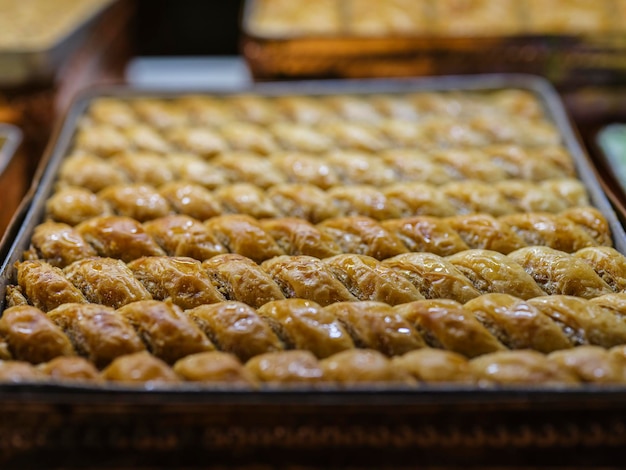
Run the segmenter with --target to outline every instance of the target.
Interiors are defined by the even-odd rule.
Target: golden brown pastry
[[[566,253],[546,247],[525,247],[507,255],[511,261],[520,265],[527,273],[531,275],[539,286],[548,294],[572,295],[588,299],[613,292],[608,284],[602,280],[584,260]]]
[[[494,216],[498,216],[515,213],[517,210],[501,193],[492,186],[486,183],[473,181],[462,181],[449,183],[442,187],[443,194],[454,207],[456,214],[486,213]]]
[[[66,303],[83,303],[87,301],[81,292],[65,276],[62,270],[43,261],[37,260],[28,260],[17,264],[17,281],[24,295],[32,305],[46,312]]]
[[[466,303],[463,308],[471,313],[502,343],[511,349],[531,349],[545,353],[572,347],[572,343],[558,324],[527,302],[521,299],[505,294],[485,294]]]
[[[377,382],[410,384],[413,382],[409,374],[403,370],[395,366],[395,364],[379,352],[365,349],[351,349],[351,350],[340,352],[319,362],[326,380],[338,382],[343,384],[360,383],[370,383]]]
[[[565,210],[569,207],[568,202],[554,192],[540,185],[526,181],[518,180],[507,180],[507,181],[494,184],[493,188],[509,201],[516,209],[514,212],[537,212],[558,213]]]
[[[45,376],[36,368],[32,365],[26,362],[16,361],[6,361],[0,360],[0,383],[15,383],[34,382],[42,380]]]
[[[156,129],[144,124],[137,124],[124,129],[126,137],[130,143],[129,147],[134,150],[139,151],[143,151],[155,153],[166,154],[172,150],[168,143]]]
[[[283,113],[289,121],[303,124],[314,125],[326,122],[337,118],[333,114],[332,110],[321,101],[314,97],[297,96],[280,96],[275,98],[274,102],[276,109]],[[297,6],[302,8],[302,5]]]
[[[174,211],[178,213],[192,217],[199,220],[205,220],[223,213],[223,209],[219,202],[211,192],[202,186],[181,181],[169,183],[159,188],[159,193],[167,200]]]
[[[575,223],[579,227],[586,231],[594,239],[598,245],[605,246],[612,246],[611,231],[608,223],[605,217],[598,209],[588,206],[583,207],[576,207],[568,209],[559,214]]]
[[[151,185],[157,187],[174,180],[174,173],[168,166],[168,158],[155,153],[143,152],[124,152],[113,157],[111,161],[125,172],[130,180],[134,183]]]
[[[443,192],[433,186],[422,183],[400,183],[384,188],[383,192],[386,198],[387,203],[393,205],[400,214],[397,216],[385,218],[393,218],[419,216],[433,216],[442,217],[451,216],[457,214],[457,210],[450,202]]]
[[[91,381],[102,381],[98,369],[92,363],[81,357],[57,357],[46,363],[39,366],[38,369],[44,374],[53,380],[64,381],[68,380]]]
[[[626,293],[612,293],[614,294],[609,294],[590,299],[590,303],[600,306],[613,312],[614,314],[623,319],[626,318]]]
[[[187,120],[184,110],[173,101],[154,98],[138,98],[128,101],[135,112],[139,115],[141,119],[158,129],[164,129],[179,126],[186,124]]]
[[[219,350],[233,354],[244,362],[257,355],[269,352],[280,351],[284,346],[269,326],[263,321],[252,307],[240,302],[231,301],[208,305],[203,305],[185,312],[212,341]]]
[[[60,189],[51,196],[46,203],[46,216],[59,223],[65,223],[73,226],[78,224],[93,217],[111,215],[111,208],[105,201],[86,189],[68,186]]]
[[[320,153],[328,151],[332,149],[334,145],[333,140],[323,132],[306,125],[294,123],[282,122],[271,124],[270,130],[282,148],[289,151],[299,151],[313,153]]]
[[[168,256],[175,256],[190,257],[201,261],[220,254],[227,253],[227,249],[217,239],[201,222],[190,217],[182,215],[171,215],[144,223],[143,226],[147,233],[164,249]]]
[[[317,223],[330,218],[344,215],[344,212],[337,202],[333,199],[332,195],[315,186],[307,184],[284,184],[270,188],[267,193],[278,211],[285,216],[305,219],[312,223]]]
[[[129,147],[129,140],[120,129],[118,129],[108,124],[95,124],[90,126],[79,129],[75,138],[75,145],[77,149],[88,153],[92,153],[99,156],[107,157],[125,150]]]
[[[607,348],[626,343],[626,325],[620,317],[598,305],[577,297],[561,295],[551,295],[528,300],[530,304],[562,326],[564,333],[569,337],[573,344],[578,345],[592,344]]]
[[[352,340],[336,317],[312,301],[300,299],[288,299],[268,303],[258,309],[257,313],[268,323],[287,348],[294,349],[301,349],[311,351],[317,358],[324,358],[343,350],[354,348]]]
[[[561,367],[555,362],[551,361],[545,356],[534,351],[502,351],[475,358],[469,362],[473,373],[481,380],[500,385],[526,385],[557,386],[574,385],[579,382],[578,378],[566,369]]]
[[[254,379],[252,375],[239,361],[236,357],[231,354],[216,351],[193,354],[185,357],[177,361],[173,367],[174,372],[184,380],[198,382],[226,383],[230,385],[249,386],[254,383]]]
[[[339,116],[345,120],[353,122],[362,122],[374,124],[380,122],[382,117],[375,107],[362,96],[338,95],[332,95],[321,99],[321,101]]]
[[[545,293],[535,281],[525,270],[518,257],[506,256],[491,250],[468,250],[445,258],[465,275],[480,293],[506,293],[524,299],[545,295]],[[513,253],[520,253],[524,248]]]
[[[280,171],[285,177],[287,182],[313,185],[323,189],[327,189],[340,184],[340,179],[336,170],[331,166],[327,160],[319,156],[314,156],[301,153],[283,153],[271,156],[270,160],[276,169]]]
[[[376,187],[385,186],[396,182],[396,172],[378,157],[355,151],[335,151],[328,154],[325,159],[338,175],[341,181],[345,185],[370,185]]]
[[[238,254],[226,254],[213,257],[202,264],[202,268],[206,271],[217,290],[228,300],[239,301],[256,308],[268,302],[285,298],[280,288],[268,273],[250,259]]]
[[[277,217],[281,215],[280,211],[274,204],[270,196],[260,188],[254,185],[247,183],[238,183],[225,186],[216,190],[214,194],[225,212],[229,212],[233,214],[245,214],[257,219],[264,218]]]
[[[5,301],[6,303],[5,308],[24,305],[29,305],[28,301],[24,295],[22,290],[20,286],[12,285],[8,285],[6,288]]]
[[[283,351],[262,354],[254,357],[245,364],[246,369],[252,373],[259,381],[270,383],[281,384],[314,383],[324,381],[323,372],[317,359],[310,351]]]
[[[268,124],[280,120],[281,116],[275,108],[272,100],[265,97],[249,94],[238,94],[236,95],[228,96],[224,98],[225,103],[234,110],[234,114],[241,121],[259,124]]]
[[[170,143],[179,150],[183,152],[189,152],[200,156],[204,158],[209,158],[227,151],[228,147],[224,139],[216,132],[205,127],[179,127],[171,129],[167,133],[167,138]]]
[[[129,304],[117,310],[117,315],[127,320],[133,327],[146,344],[150,352],[167,363],[172,364],[181,358],[192,354],[216,349],[201,331],[183,312],[180,308],[171,303],[148,300]]]
[[[211,127],[221,125],[233,119],[233,110],[230,108],[221,100],[211,96],[195,95],[185,95],[176,100],[177,105],[185,111],[191,123],[198,126],[207,126]]]
[[[7,308],[0,318],[0,349],[7,352],[10,358],[25,361],[36,364],[48,361],[58,356],[70,356],[75,354],[72,346],[69,340],[57,326],[40,310],[34,307],[25,305]]]
[[[128,183],[128,178],[122,169],[117,167],[110,162],[92,155],[78,153],[69,156],[63,160],[60,166],[59,173],[60,186],[67,186],[84,188],[90,191],[97,192],[107,187],[120,184]]]
[[[77,231],[67,224],[48,221],[35,227],[31,240],[31,247],[25,254],[25,259],[41,259],[54,266],[63,267],[75,261],[88,257],[96,256],[96,252],[83,238]]]
[[[383,264],[392,268],[407,278],[420,292],[426,299],[449,299],[464,303],[480,295],[478,291],[463,273],[445,259],[431,253],[407,253],[384,260]]]
[[[465,311],[459,303],[451,300],[422,300],[393,307],[396,312],[414,326],[429,346],[453,351],[468,357],[474,357],[489,353],[506,349],[482,324],[478,322],[470,312]]]
[[[389,258],[408,251],[398,236],[385,226],[368,217],[351,216],[353,217],[334,218],[325,221],[316,226],[322,231],[332,237],[344,253],[350,253],[366,255],[381,260]]]
[[[614,13],[610,6],[613,3],[605,2],[589,2],[578,0],[552,0],[544,1],[530,0],[527,7],[528,13],[528,27],[530,32],[537,34],[577,35],[587,33],[597,33],[609,30],[611,23],[611,14]]]
[[[99,197],[106,201],[117,215],[130,217],[141,222],[165,216],[171,213],[171,209],[166,199],[160,195],[158,191],[152,187],[147,185],[119,185],[106,188],[98,193]]]
[[[544,117],[544,108],[535,93],[529,90],[515,89],[504,89],[491,92],[486,96],[488,105],[496,108],[507,114],[511,114],[521,116],[530,119],[540,119]]]
[[[77,230],[82,236],[96,251],[100,256],[120,259],[126,262],[145,256],[162,256],[166,254],[145,231],[140,223],[128,217],[110,216],[93,218],[77,226]]]
[[[404,121],[414,122],[419,120],[419,116],[414,106],[401,95],[371,95],[369,99],[370,103],[374,106],[376,110],[386,118],[396,119]]]
[[[388,198],[385,193],[371,186],[353,185],[355,186],[341,186],[332,188],[326,193],[331,197],[341,214],[348,216],[365,216],[377,220],[383,220],[400,217],[402,213],[391,198]]]
[[[429,31],[429,16],[427,16],[425,7],[429,3],[411,0],[392,0],[382,3],[376,0],[350,0],[343,6],[348,12],[348,29],[351,34],[367,36],[413,35],[418,31],[422,33]]]
[[[475,383],[476,379],[470,368],[468,360],[461,355],[450,351],[428,348],[423,348],[392,358],[392,362],[395,367],[406,372],[420,382],[433,383],[450,383],[471,384]]]
[[[428,252],[441,256],[445,256],[469,249],[469,247],[452,227],[443,219],[425,216],[411,218],[395,219],[382,222],[381,225],[392,233],[407,247],[410,252]]]
[[[135,278],[142,283],[154,299],[161,300],[170,299],[176,305],[184,309],[193,308],[200,305],[218,302],[225,300],[221,293],[215,288],[205,271],[203,270],[199,261],[185,257],[143,257],[129,263],[128,267],[132,272]]]
[[[48,313],[49,318],[62,329],[69,338],[78,354],[85,357],[98,367],[103,367],[109,364],[116,357],[144,350],[145,347],[140,338],[127,321],[113,309],[102,305],[90,304],[75,304],[67,303],[53,310]]]
[[[508,178],[506,171],[499,166],[493,159],[486,155],[481,150],[475,149],[447,149],[434,152],[430,155],[433,162],[443,166],[453,179],[458,180],[474,180],[486,182],[494,182],[504,180]]]
[[[180,379],[166,363],[144,351],[119,357],[114,360],[102,373],[104,380],[129,383],[136,383],[148,386],[180,382]]]
[[[379,155],[387,165],[393,169],[399,181],[406,182],[419,182],[434,185],[441,185],[450,182],[453,178],[444,167],[438,164],[434,163],[428,155],[418,150],[412,149],[391,149],[383,152]]]
[[[489,25],[488,34],[496,36],[513,35],[521,31],[524,26],[515,0],[486,1],[474,0],[466,1],[440,0],[435,6],[437,13],[435,27],[436,32],[443,36],[451,36],[473,37],[484,33],[485,26]]]
[[[486,147],[481,149],[488,158],[506,171],[509,178],[533,181],[538,181],[575,176],[571,157],[563,147],[525,147],[513,144],[499,144]]]
[[[69,281],[81,291],[88,302],[100,304],[114,308],[118,308],[129,303],[141,300],[147,300],[152,298],[150,293],[134,275],[132,271],[120,260],[94,257],[77,261],[66,267],[63,272]]]
[[[545,190],[564,200],[568,208],[574,207],[589,206],[590,204],[586,188],[582,181],[572,178],[565,178],[563,179],[548,180],[541,183],[540,187]]]
[[[247,183],[263,188],[267,188],[278,184],[285,183],[287,179],[285,174],[273,165],[272,161],[266,157],[242,152],[229,152],[215,158],[212,162],[213,165],[223,170],[229,180],[234,182]]]
[[[414,328],[389,305],[381,302],[366,301],[362,302],[341,302],[325,307],[325,310],[337,317],[354,341],[356,347],[376,350],[388,356],[397,356],[413,350],[425,347],[424,341]]]
[[[324,259],[324,263],[334,275],[357,299],[383,302],[389,305],[396,305],[422,299],[423,297],[415,286],[400,273],[385,265],[378,262],[375,258],[363,255],[343,254]]]
[[[319,259],[308,256],[278,256],[263,262],[262,267],[274,280],[287,298],[296,298],[307,299],[325,306],[336,302],[357,300],[344,285],[337,279],[328,266]]]
[[[176,154],[167,154],[167,164],[175,176],[175,181],[186,183],[193,183],[211,189],[219,187],[229,183],[228,176],[223,170],[216,166],[211,164],[199,157],[192,154],[180,153]]]
[[[526,214],[514,214],[502,217],[500,221],[509,226],[525,241],[527,245],[538,245],[547,246],[564,252],[571,253],[586,247],[598,244],[586,231],[567,218],[556,215],[544,213],[528,213]]]
[[[321,230],[317,227],[304,220],[296,218],[277,218],[260,221],[263,230],[272,237],[284,252],[289,255],[304,255],[313,256],[319,258],[326,258],[339,254],[343,252],[342,248],[335,241],[325,230]]]
[[[595,346],[580,346],[580,347],[554,352],[549,355],[548,359],[554,362],[577,377],[581,382],[607,383],[614,384],[626,382],[626,369],[625,364],[612,355],[605,349]]]
[[[611,290],[618,292],[622,292],[626,291],[626,257],[613,248],[604,246],[602,247],[594,247],[586,248],[574,253],[574,256],[584,261],[589,264],[599,277],[610,286]]]
[[[247,151],[263,155],[268,155],[278,150],[279,148],[272,135],[266,130],[261,127],[251,123],[241,122],[227,123],[221,127],[221,133],[231,148],[235,150]]]
[[[127,103],[117,98],[107,98],[96,98],[89,104],[88,114],[90,118],[99,123],[104,124],[111,124],[117,127],[122,128],[137,122],[138,117]]]
[[[214,217],[206,222],[206,226],[227,249],[231,252],[240,254],[249,258],[259,263],[267,259],[284,254],[283,250],[279,246],[272,237],[265,232],[259,222],[247,215],[222,215],[224,216]]]
[[[414,125],[415,127],[414,144],[421,148],[430,150],[446,148],[464,148],[481,147],[490,143],[489,136],[479,130],[472,127],[469,123],[463,122],[456,118],[449,116],[429,116]]]
[[[512,230],[510,226],[502,222],[502,219],[497,219],[487,214],[472,214],[468,215],[461,215],[447,218],[446,221],[457,233],[470,249],[479,249],[496,251],[503,254],[507,254],[526,245],[525,241],[517,234]]]

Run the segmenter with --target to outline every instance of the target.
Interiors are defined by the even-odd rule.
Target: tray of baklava
[[[407,420],[421,402],[431,413],[436,403],[490,403],[480,410],[484,417],[492,405],[510,402],[557,408],[583,400],[589,406],[622,406],[626,371],[626,235],[603,192],[556,93],[545,80],[520,74],[429,79],[268,83],[238,92],[145,91],[129,88],[92,89],[75,101],[46,153],[30,193],[27,214],[12,228],[1,269],[0,366],[0,408],[11,414],[15,403],[99,403],[98,424],[104,426],[126,402],[126,413],[140,413],[142,424],[154,405],[195,403],[186,419],[241,416],[241,406],[262,404],[262,429],[246,435],[250,422],[225,433],[240,442],[285,444],[271,424],[294,415],[279,411],[289,403],[312,406],[369,405],[377,420],[391,419],[405,431],[412,425],[380,404],[400,405]],[[587,429],[614,440],[626,437],[623,424],[586,426],[567,421],[568,444],[585,442]],[[57,424],[82,418],[81,412],[38,424],[24,408],[13,418],[44,439],[57,439]],[[291,443],[312,440],[339,445],[326,425],[291,435]],[[353,434],[349,442],[390,444],[389,427]],[[0,424],[0,442],[12,449],[16,421]],[[163,432],[160,425],[111,431],[115,433]],[[342,416],[342,409],[306,416],[303,421]],[[534,440],[515,440],[545,447],[543,426]],[[425,432],[439,445],[447,441],[429,426]],[[163,443],[158,436],[141,442],[142,450]],[[469,434],[486,436],[472,418]],[[77,441],[93,435],[76,432]]]

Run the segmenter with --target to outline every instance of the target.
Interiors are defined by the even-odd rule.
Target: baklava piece
[[[154,299],[161,300],[169,299],[176,305],[184,309],[193,308],[200,305],[218,302],[226,300],[214,286],[206,273],[201,267],[200,262],[192,258],[180,257],[143,257],[129,263],[128,267],[136,279],[143,284]]]
[[[392,218],[398,218],[402,216],[401,208],[397,207],[392,198],[388,198],[384,192],[371,186],[363,185],[356,185],[352,186],[340,186],[329,189],[327,193],[332,199],[342,215],[351,216],[365,216],[377,220],[384,220]]]
[[[463,356],[455,352],[429,348],[422,348],[391,359],[394,366],[406,372],[420,382],[431,383],[446,383],[473,384],[476,380],[470,368],[468,360]]]
[[[239,386],[248,386],[253,385],[254,379],[252,375],[239,361],[234,355],[222,352],[214,351],[209,352],[193,354],[179,360],[174,364],[173,369],[176,374],[187,381],[200,382],[220,383]]]
[[[272,237],[284,252],[289,255],[306,255],[321,258],[326,258],[343,253],[342,249],[332,236],[325,231],[304,220],[296,218],[279,218],[260,221],[263,230]]]
[[[270,352],[280,351],[284,349],[283,345],[271,328],[261,318],[252,307],[241,302],[230,301],[209,305],[203,305],[185,312],[216,346],[220,350],[233,354],[244,362],[257,355]]]
[[[129,182],[128,177],[122,169],[112,164],[112,162],[87,154],[80,154],[76,153],[67,157],[60,166],[59,173],[59,185],[62,187],[67,186],[84,188],[90,191],[97,192],[108,187]]]
[[[452,264],[445,259],[430,253],[408,253],[384,260],[383,264],[393,269],[408,279],[426,299],[449,299],[464,303],[476,297],[482,295],[465,276]]]
[[[179,378],[171,368],[166,363],[159,359],[144,351],[119,357],[112,362],[102,373],[102,377],[106,380],[110,381],[126,383],[136,383],[150,388],[156,385],[161,385],[180,382]]]
[[[608,348],[622,344],[626,344],[626,325],[620,317],[611,311],[593,303],[577,297],[558,295],[551,295],[528,300],[531,305],[558,323],[574,345],[583,345],[590,344]]]
[[[384,150],[390,146],[385,136],[380,132],[376,126],[364,123],[352,122],[340,122],[323,124],[320,129],[323,133],[331,137],[334,141],[336,146],[343,149],[361,151],[374,153]]]
[[[574,35],[605,32],[611,28],[612,19],[611,2],[589,2],[582,0],[550,0],[546,1],[534,0],[529,0],[527,7],[529,26],[529,32],[542,35],[557,34]]]
[[[284,351],[282,352],[272,352],[259,355],[252,358],[245,365],[246,369],[252,373],[259,381],[274,384],[310,384],[320,382],[324,380],[323,372],[317,359],[310,351]]]
[[[236,181],[242,183],[248,183],[262,188],[266,188],[286,182],[286,176],[272,164],[271,160],[266,157],[253,154],[230,152],[215,158],[212,162],[212,164],[224,171],[230,181]]]
[[[335,276],[330,268],[321,260],[308,256],[278,256],[263,262],[262,267],[273,278],[287,298],[296,298],[307,299],[325,306],[337,302],[358,300]]]
[[[352,254],[342,254],[334,257],[325,259],[324,263],[334,275],[357,299],[383,302],[389,305],[396,305],[422,299],[423,297],[411,282],[390,267],[382,264],[372,257]]]
[[[172,212],[170,205],[164,197],[153,187],[148,185],[137,184],[135,185],[121,185],[109,187],[99,192],[98,196],[108,203],[113,210],[117,215],[129,217],[141,222],[165,216]]]
[[[376,187],[385,186],[396,182],[396,174],[394,170],[386,164],[377,156],[372,156],[354,151],[335,151],[327,155],[325,159],[328,164],[338,175],[341,181],[345,185],[368,185]]]
[[[35,227],[31,240],[31,248],[24,254],[25,259],[41,259],[55,266],[62,268],[75,261],[89,257],[96,256],[96,252],[83,238],[75,229],[66,224],[47,221]]]
[[[508,180],[504,182],[496,183],[493,188],[501,194],[515,209],[513,212],[537,212],[558,213],[566,210],[569,206],[566,200],[561,197],[540,184],[519,180]]]
[[[228,150],[228,146],[222,137],[214,131],[203,127],[183,127],[173,129],[166,133],[169,142],[181,152],[189,152],[204,158],[209,158],[223,153]]]
[[[505,294],[485,294],[466,303],[463,308],[471,313],[497,338],[510,349],[531,349],[545,353],[572,347],[572,343],[557,323],[524,300]]]
[[[614,314],[622,319],[626,319],[626,293],[616,293],[612,294],[609,294],[590,299],[590,303],[604,308],[611,311]]]
[[[288,120],[299,124],[310,125],[315,125],[330,121],[336,118],[328,107],[317,98],[305,96],[282,96],[276,98],[274,102],[276,107]]]
[[[268,303],[257,310],[258,315],[268,323],[288,349],[300,349],[310,351],[318,358],[324,358],[341,351],[355,347],[353,341],[336,317],[316,303],[311,301],[300,299],[290,299]]]
[[[432,20],[429,14],[428,3],[422,0],[393,0],[382,2],[375,0],[349,0],[345,5],[348,17],[348,31],[359,36],[383,36],[406,35],[411,36],[417,34],[425,35],[429,33]]]
[[[511,386],[515,385],[542,386],[571,386],[579,383],[578,378],[568,370],[559,366],[556,362],[548,360],[546,356],[534,351],[504,351],[490,354],[473,359],[470,363],[471,370],[479,380],[499,385]]]
[[[42,381],[45,377],[38,369],[29,363],[20,361],[6,361],[0,360],[0,383],[24,383]]]
[[[425,347],[425,343],[417,331],[388,304],[380,302],[366,302],[341,302],[325,307],[325,310],[331,313],[339,320],[350,335],[358,348],[372,349],[380,352],[388,356],[398,356],[413,350]]]
[[[253,123],[263,125],[274,123],[281,120],[281,116],[273,105],[273,101],[263,96],[257,96],[250,94],[239,94],[230,96],[224,98],[225,103],[234,111],[235,116],[245,123]]]
[[[39,366],[38,369],[47,376],[54,381],[101,381],[100,373],[96,367],[89,361],[81,357],[58,357],[46,363]]]
[[[129,180],[134,183],[151,185],[157,187],[174,180],[175,174],[168,166],[168,158],[158,154],[146,152],[127,152],[114,156],[111,161],[128,175]]]
[[[615,292],[626,292],[626,257],[613,248],[604,246],[602,247],[594,247],[586,248],[574,253],[574,256],[586,262],[607,285]]]
[[[284,254],[283,250],[279,246],[272,237],[265,232],[259,222],[250,216],[244,215],[225,215],[209,219],[206,223],[207,227],[216,237],[230,252],[239,254],[247,257],[259,263],[265,260]]]
[[[487,1],[482,0],[440,0],[434,6],[436,13],[435,34],[443,36],[460,36],[471,37],[484,36],[487,28],[489,34],[495,36],[508,36],[521,32],[524,26],[521,19],[521,13],[518,9],[518,3],[514,0]]]
[[[179,98],[176,102],[177,106],[184,110],[188,116],[191,124],[202,127],[203,126],[213,127],[222,125],[229,121],[233,120],[233,110],[228,107],[222,100],[210,96],[194,95],[187,95]]]
[[[92,101],[88,110],[88,116],[99,124],[110,124],[119,128],[123,128],[136,123],[138,118],[129,104],[120,99],[114,98],[99,98]]]
[[[63,333],[42,311],[34,307],[25,305],[12,307],[5,310],[0,318],[0,350],[9,354],[0,354],[5,359],[13,359],[25,361],[36,364],[48,361],[58,356],[71,356],[75,354],[69,339]]]
[[[452,217],[445,220],[457,233],[458,235],[470,249],[479,249],[496,251],[503,254],[507,254],[520,248],[526,246],[525,241],[507,224],[487,214],[472,214],[468,215],[461,215]]]
[[[162,99],[148,98],[138,98],[128,102],[135,112],[145,121],[152,126],[158,129],[165,129],[187,125],[187,118],[184,110],[174,101],[167,101]]]
[[[387,187],[383,189],[383,193],[386,199],[386,203],[394,207],[397,212],[392,218],[419,216],[423,215],[428,216],[443,217],[457,215],[457,209],[451,203],[441,190],[430,185],[422,183],[399,183]]]
[[[487,250],[469,250],[447,257],[447,261],[451,263],[465,275],[479,292],[483,294],[490,293],[503,293],[512,295],[525,300],[546,294],[518,261],[519,258],[514,258],[510,255],[506,256],[496,252]],[[519,253],[522,249],[513,253]]]
[[[352,122],[373,124],[381,122],[382,117],[377,110],[369,101],[362,96],[336,95],[332,95],[321,99],[322,102],[328,106],[344,120]]]
[[[457,182],[449,183],[442,187],[443,194],[455,208],[455,214],[461,215],[464,214],[485,213],[495,216],[499,216],[518,212],[515,206],[510,203],[500,192],[491,185],[482,182],[470,181]]]
[[[177,153],[179,154],[169,154],[167,157],[167,164],[175,176],[174,184],[180,184],[189,183],[199,185],[209,189],[213,189],[230,183],[228,177],[224,171],[218,167],[205,161],[201,158],[191,154]]]
[[[407,247],[410,252],[427,252],[442,256],[446,256],[466,250],[470,248],[448,222],[440,218],[424,216],[414,218],[394,219],[382,222],[382,226],[396,236]]]
[[[168,256],[175,256],[190,257],[202,261],[227,252],[227,250],[207,228],[203,223],[190,217],[183,215],[172,215],[157,219],[144,223],[143,226],[146,231],[164,250]]]
[[[121,152],[128,149],[130,144],[129,140],[122,131],[108,124],[97,124],[79,129],[75,138],[75,142],[76,150],[104,157],[109,157],[114,154]]]
[[[409,374],[403,370],[395,366],[395,364],[379,352],[365,349],[353,349],[338,353],[319,362],[326,380],[336,382],[342,384],[375,383],[379,382],[411,385],[413,381]]]
[[[282,153],[271,157],[272,164],[283,174],[289,183],[297,183],[313,185],[323,189],[327,189],[340,184],[340,179],[338,173],[328,161],[321,157],[298,153]]]
[[[211,192],[204,187],[199,185],[182,181],[178,182],[171,182],[159,188],[159,192],[169,203],[175,212],[203,221],[215,216],[221,215],[224,211],[219,202]]]
[[[312,223],[317,223],[330,218],[341,216],[345,214],[340,205],[333,199],[332,195],[315,186],[308,184],[284,184],[270,188],[267,193],[274,205],[281,214],[285,216],[299,218],[306,220]]]
[[[271,134],[261,127],[250,123],[240,122],[234,122],[224,125],[221,129],[222,136],[226,139],[230,147],[234,150],[247,151],[263,155],[268,155],[276,152],[279,148]]]
[[[571,178],[566,178],[564,179],[558,179],[543,181],[539,186],[550,193],[555,195],[555,197],[561,198],[565,201],[567,208],[589,206],[590,203],[587,191],[582,181]]]
[[[283,149],[289,151],[297,151],[318,154],[331,150],[334,146],[332,139],[324,133],[307,125],[292,123],[276,123],[270,126],[270,130]]]
[[[66,333],[77,353],[85,357],[99,368],[107,365],[114,359],[119,356],[145,350],[145,347],[140,338],[129,323],[113,309],[102,305],[90,304],[75,304],[67,303],[49,312],[48,317]]]
[[[17,264],[17,281],[24,295],[32,305],[46,312],[66,303],[82,303],[87,302],[80,290],[78,289],[67,279],[62,270],[43,261],[37,260],[28,260]]]
[[[87,189],[76,187],[62,187],[51,196],[46,203],[46,216],[59,223],[64,223],[74,226],[93,217],[104,216],[112,214],[110,206],[102,199]]]
[[[613,292],[608,284],[600,278],[589,264],[582,259],[564,252],[541,246],[535,246],[520,249],[509,254],[508,258],[522,267],[546,293],[551,294],[571,295],[587,299]]]
[[[100,256],[120,259],[125,262],[145,256],[162,256],[166,254],[150,236],[139,222],[127,217],[112,216],[93,218],[77,226],[77,230],[82,236],[96,251]]]
[[[598,245],[605,246],[612,246],[611,231],[608,222],[602,213],[594,207],[587,206],[585,207],[575,207],[567,210],[559,214],[559,215],[568,219],[584,230],[595,240]]]
[[[217,256],[205,261],[202,266],[217,289],[227,300],[239,301],[256,308],[268,302],[285,298],[281,290],[271,276],[257,265],[254,261],[239,254],[227,254]]]
[[[151,299],[151,295],[141,283],[134,276],[132,271],[120,260],[96,257],[84,259],[73,263],[64,269],[64,274],[71,283],[83,293],[88,302],[100,304],[114,308],[118,308],[132,302]]]
[[[460,150],[456,149],[452,150],[442,150],[437,152],[433,152],[430,156],[433,162],[444,167],[447,173],[451,175],[454,180],[475,180],[489,183],[508,179],[507,173],[491,158],[479,150],[473,149]]]
[[[149,300],[132,303],[117,310],[117,315],[129,322],[137,332],[147,346],[148,350],[157,357],[170,364],[188,355],[216,349],[201,331],[181,309],[172,303],[153,301]]]
[[[453,178],[443,166],[434,163],[429,156],[419,150],[409,149],[390,149],[378,155],[386,164],[394,170],[397,180],[403,182],[409,182],[426,183],[432,185],[441,185],[450,182]]]
[[[214,194],[225,212],[236,214],[244,214],[257,219],[264,218],[278,217],[282,215],[278,208],[274,204],[271,197],[259,187],[248,183],[236,183],[238,184],[227,185],[216,190]]]
[[[386,259],[408,251],[398,236],[391,230],[369,218],[353,216],[353,217],[334,218],[318,224],[319,229],[334,239],[344,253],[360,254],[370,256],[380,260]]]
[[[467,357],[475,357],[485,354],[506,349],[504,345],[485,328],[471,313],[464,310],[461,304],[451,300],[422,300],[397,306],[393,309],[417,330],[428,345],[432,347],[454,351]]]
[[[487,146],[481,150],[487,158],[503,169],[509,178],[531,181],[541,181],[551,179],[570,177],[574,176],[573,164],[564,162],[572,159],[562,147],[553,147],[547,151],[542,148],[536,149],[513,144]],[[555,160],[550,159],[554,154]]]
[[[165,139],[153,128],[147,125],[139,124],[125,128],[125,133],[127,138],[130,142],[130,146],[126,150],[131,149],[135,151],[139,151],[155,153],[164,155],[172,151],[171,147]]]
[[[579,347],[555,352],[547,356],[549,360],[558,364],[560,368],[568,371],[578,377],[579,381],[607,384],[622,384],[626,382],[626,364],[611,354],[606,349],[595,346],[581,346]]]

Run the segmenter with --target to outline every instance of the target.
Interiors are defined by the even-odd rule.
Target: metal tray
[[[3,468],[24,468],[44,461],[52,466],[69,467],[87,464],[91,467],[148,466],[152,468],[170,464],[187,468],[206,468],[207,462],[242,466],[279,464],[286,467],[343,467],[348,464],[369,467],[451,466],[476,464],[511,465],[609,465],[616,462],[626,444],[626,387],[583,386],[574,388],[474,388],[430,385],[412,389],[391,386],[295,388],[263,388],[252,391],[217,388],[188,384],[154,390],[113,385],[0,385],[0,462]],[[617,249],[626,253],[626,235],[601,188],[554,89],[541,78],[519,75],[484,76],[402,80],[305,82],[257,85],[245,91],[271,96],[290,94],[383,93],[456,90],[485,91],[507,88],[526,89],[536,94],[543,102],[548,117],[554,120],[594,203],[609,220]],[[31,201],[23,220],[15,221],[15,239],[3,241],[10,246],[0,269],[0,297],[15,274],[14,263],[20,259],[35,226],[40,222],[60,164],[69,149],[78,120],[93,98],[103,96],[131,97],[146,96],[172,97],[201,90],[163,91],[142,91],[130,88],[93,89],[75,101],[49,147],[30,192]]]
[[[117,0],[102,0],[92,8],[51,42],[36,48],[0,48],[0,87],[16,87],[28,84],[50,82],[55,76],[64,61],[85,37],[89,29],[99,15],[112,5]]]

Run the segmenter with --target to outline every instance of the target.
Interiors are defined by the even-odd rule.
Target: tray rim
[[[80,117],[93,99],[105,97],[139,98],[144,97],[174,98],[185,95],[204,94],[224,96],[244,94],[258,94],[262,96],[354,94],[464,91],[475,92],[503,89],[523,89],[533,92],[543,102],[547,116],[560,131],[563,146],[569,150],[575,161],[578,176],[588,190],[593,205],[603,213],[610,223],[616,249],[626,254],[626,234],[601,187],[595,169],[574,128],[556,91],[546,79],[537,76],[522,74],[487,74],[483,75],[380,79],[333,80],[311,80],[288,82],[264,82],[237,89],[213,87],[183,88],[179,89],[141,88],[129,86],[99,86],[88,89],[77,95],[53,133],[27,195],[24,215],[14,221],[7,231],[16,234],[13,240],[1,240],[0,253],[8,253],[0,264],[0,310],[4,308],[4,290],[8,282],[15,256],[21,257],[22,247],[30,239],[29,234],[39,221],[47,195],[51,192],[61,162],[67,154]],[[292,388],[265,386],[260,389],[237,390],[231,387],[221,390],[216,386],[181,384],[169,387],[110,385],[59,383],[38,384],[34,382],[18,384],[0,384],[0,398],[8,399],[44,400],[48,397],[86,399],[89,395],[103,398],[132,399],[138,395],[142,401],[147,396],[168,402],[182,396],[212,402],[225,395],[227,399],[241,397],[241,403],[251,400],[275,402],[276,397],[312,404],[346,404],[363,399],[366,405],[374,395],[377,403],[382,399],[395,403],[400,396],[412,403],[434,403],[444,398],[447,403],[455,403],[467,399],[478,402],[529,403],[538,405],[544,402],[556,403],[566,397],[572,401],[582,402],[595,401],[626,404],[626,386],[606,386],[588,385],[560,388],[543,386],[531,387],[465,387],[449,384],[440,386],[428,385],[407,388],[390,385],[357,387],[300,387]]]

